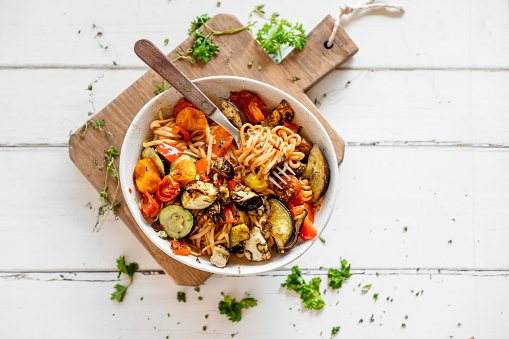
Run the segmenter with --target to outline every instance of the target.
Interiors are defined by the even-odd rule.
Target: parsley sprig
[[[247,309],[251,307],[257,306],[257,300],[253,298],[246,292],[247,297],[238,302],[234,299],[227,295],[224,295],[224,300],[219,302],[218,308],[221,314],[225,314],[231,322],[237,322],[241,320],[242,316],[242,309]]]
[[[126,266],[125,260],[125,256],[120,256],[117,260],[117,267],[119,271],[117,278],[118,280],[123,272],[125,274],[129,277],[130,283],[126,286],[121,285],[117,283],[114,287],[116,291],[111,294],[110,300],[117,300],[118,302],[122,302],[124,298],[126,292],[128,288],[133,282],[133,276],[135,272],[139,267],[137,263],[133,262]]]
[[[249,24],[251,21],[251,17],[252,19],[253,14],[256,14],[262,17],[262,18],[269,19],[277,18],[279,15],[280,14],[275,12],[270,15],[270,16],[266,14],[265,10],[264,9],[265,5],[264,4],[260,5],[256,5],[254,9],[249,13],[248,22]]]
[[[118,171],[114,162],[115,157],[119,155],[119,151],[115,146],[111,146],[110,149],[106,150],[104,154],[104,159],[100,167],[97,168],[100,170],[106,168],[104,184],[104,189],[100,192],[99,201],[102,203],[98,210],[97,220],[93,230],[98,232],[102,227],[110,212],[113,211],[116,217],[117,213],[117,209],[120,204],[122,200],[116,201],[116,197],[120,186],[119,180],[119,176]],[[110,203],[110,196],[112,194],[107,192],[109,187],[107,183],[108,179],[108,175],[116,180],[116,186],[115,191],[112,198]],[[94,163],[96,166],[97,162],[94,157]],[[101,223],[101,216],[105,216],[104,217]]]
[[[212,38],[215,35],[219,35],[236,33],[246,29],[247,29],[257,23],[255,22],[244,27],[223,31],[218,31],[213,29],[205,23],[211,18],[207,14],[203,14],[198,16],[192,21],[190,29],[188,31],[189,35],[194,34],[194,42],[192,47],[187,50],[188,55],[185,55],[182,50],[177,51],[177,57],[172,61],[174,62],[179,59],[187,59],[194,63],[198,60],[203,63],[207,63],[213,55],[218,54],[220,50],[219,45],[213,43]],[[209,33],[206,36],[197,30],[202,27],[209,29]]]
[[[258,32],[256,39],[265,51],[274,58],[279,57],[279,61],[283,60],[282,53],[282,46],[286,46],[293,47],[301,51],[306,44],[307,37],[303,28],[302,29],[302,24],[296,23],[295,25],[284,19],[272,18],[270,22],[265,24]]]
[[[321,297],[320,287],[321,279],[320,277],[315,277],[307,284],[303,277],[297,265],[292,268],[292,274],[289,275],[285,283],[281,284],[281,286],[285,287],[289,290],[292,290],[299,293],[305,307],[309,309],[314,309],[318,310],[323,308],[325,305],[325,303]]]
[[[348,260],[345,259],[341,260],[341,262],[342,270],[331,268],[329,268],[328,272],[329,282],[329,286],[333,288],[333,289],[337,289],[342,287],[342,283],[350,278],[352,274],[350,272],[350,263],[349,265],[347,261]]]

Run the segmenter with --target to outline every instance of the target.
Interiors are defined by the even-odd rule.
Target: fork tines
[[[272,174],[283,183],[287,183],[286,182],[274,169],[271,173]],[[276,166],[275,169],[276,169],[284,176],[289,180],[291,179],[285,172],[284,170],[279,167]],[[285,162],[284,164],[284,168],[288,170],[292,175],[295,175],[295,173],[289,165]],[[269,177],[269,181],[270,181],[276,186],[280,189],[282,189],[282,187],[278,184],[276,180],[271,177]]]

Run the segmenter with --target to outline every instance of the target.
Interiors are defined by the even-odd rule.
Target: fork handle
[[[134,50],[137,56],[164,79],[193,104],[209,117],[217,108],[212,102],[198,87],[171,62],[163,52],[156,47],[150,40],[142,39],[135,43]]]

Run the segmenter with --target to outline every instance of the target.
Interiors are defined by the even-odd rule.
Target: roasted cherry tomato
[[[176,240],[171,240],[170,242],[170,246],[174,254],[177,255],[188,256],[190,253],[190,248],[184,242]]]
[[[161,206],[159,202],[157,201],[153,195],[148,193],[148,192],[143,193],[143,198],[140,209],[142,213],[142,216],[146,218],[148,217],[153,218],[157,216],[160,210]]]
[[[176,134],[181,134],[183,137],[183,141],[186,142],[190,141],[191,137],[189,132],[184,128],[181,126],[177,125],[172,128],[171,133]]]
[[[181,190],[181,186],[171,175],[167,175],[159,182],[157,191],[156,192],[156,196],[157,200],[163,202],[167,202],[173,200],[180,194]]]
[[[187,159],[179,161],[173,171],[173,178],[177,181],[182,185],[186,185],[192,181],[196,179],[196,167],[194,161]]]
[[[151,193],[155,193],[157,189],[158,184],[161,179],[159,170],[155,164],[152,159],[141,159],[137,164],[134,169],[134,180],[138,189],[142,193],[148,192]]]
[[[241,91],[232,93],[229,98],[249,119],[251,123],[255,123],[261,121],[265,119],[265,117],[261,110],[261,109],[265,104],[257,95],[253,93],[248,91],[243,90]]]
[[[196,172],[199,177],[199,180],[207,182],[211,181],[210,180],[210,179],[206,174],[207,169],[208,165],[208,161],[206,159],[202,159],[198,161],[197,161],[195,165],[196,167]]]
[[[243,186],[244,182],[242,179],[231,179],[233,180],[228,181],[228,188],[230,191],[234,188],[237,183],[242,184]]]
[[[303,201],[303,195],[305,191],[301,189],[300,191],[291,202],[296,206],[297,206],[301,205],[305,203],[305,201]]]
[[[169,161],[172,162],[176,160],[183,152],[183,150],[182,149],[171,145],[165,142],[162,142],[157,146],[156,151]]]
[[[293,200],[297,196],[301,190],[301,184],[299,180],[293,175],[289,175],[290,179],[283,175],[281,176],[285,181],[278,180],[277,182],[281,188],[277,187],[276,185],[271,182],[269,187],[275,192],[276,196],[284,202],[288,202]]]
[[[188,131],[196,131],[205,130],[208,125],[207,118],[204,113],[192,107],[186,107],[180,111],[176,116],[176,123],[184,128]]]
[[[253,101],[249,103],[248,108],[248,117],[249,119],[252,123],[256,123],[265,120],[265,117],[260,109],[257,104]]]
[[[245,184],[256,192],[259,193],[263,192],[268,186],[268,181],[260,176],[253,172],[250,172],[244,179]]]
[[[287,205],[291,212],[293,217],[294,217],[302,213],[305,208],[308,212],[306,217],[300,233],[301,240],[310,240],[317,236],[317,232],[313,225],[314,221],[314,216],[312,208],[309,203],[305,203],[296,207],[291,201]]]
[[[212,155],[214,159],[218,158],[223,156],[232,145],[233,140],[233,136],[227,131],[222,127],[220,125],[214,137],[212,148]]]
[[[302,128],[303,127],[285,121],[283,126],[286,127],[296,133],[298,133]]]
[[[190,101],[185,98],[181,98],[177,103],[174,108],[173,116],[176,117],[181,110],[187,107],[191,107],[196,108]]]

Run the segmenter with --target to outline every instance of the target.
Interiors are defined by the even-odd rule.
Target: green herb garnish
[[[373,298],[376,302],[378,299],[379,294],[377,293],[376,292],[373,296]]]
[[[369,285],[365,285],[362,289],[362,292],[365,293],[366,293],[371,289],[372,285],[370,283]]]
[[[177,51],[177,57],[172,61],[174,62],[179,59],[183,58],[188,59],[194,64],[198,59],[203,63],[207,63],[213,55],[218,54],[220,50],[218,44],[214,44],[212,40],[212,36],[217,35],[236,33],[249,28],[256,23],[256,22],[247,26],[235,29],[223,31],[216,31],[205,23],[211,18],[206,14],[202,14],[201,16],[196,17],[194,21],[192,21],[190,29],[188,31],[189,35],[194,34],[194,43],[192,47],[186,51],[192,55],[185,55],[182,50]],[[196,31],[202,26],[207,28],[210,32],[206,36]]]
[[[303,278],[297,265],[292,268],[292,274],[289,275],[285,283],[281,284],[281,286],[285,287],[289,290],[292,290],[299,293],[305,307],[309,309],[322,309],[325,305],[325,303],[321,297],[321,294],[319,288],[321,282],[321,278],[319,277],[312,278],[309,284],[305,282],[304,278]]]
[[[333,335],[335,335],[338,331],[339,333],[340,327],[341,326],[335,326],[337,327],[333,327],[331,333]]]
[[[126,266],[125,261],[125,256],[120,256],[117,260],[117,267],[119,271],[117,278],[118,280],[123,272],[125,274],[129,277],[130,283],[126,286],[121,285],[117,283],[114,287],[116,291],[111,294],[110,300],[117,300],[118,302],[122,302],[124,298],[126,292],[128,288],[133,282],[133,276],[135,272],[139,267],[137,263],[133,262]]]
[[[101,170],[106,167],[106,171],[103,190],[100,192],[99,201],[101,202],[101,206],[98,209],[98,214],[96,222],[94,226],[93,231],[97,229],[97,233],[101,229],[110,212],[112,209],[116,217],[117,215],[117,209],[120,204],[122,200],[115,201],[118,190],[120,185],[118,172],[115,163],[114,164],[115,157],[119,155],[119,151],[115,146],[111,146],[110,149],[106,150],[104,154],[105,159],[103,160],[102,165],[97,169]],[[107,192],[109,188],[107,184],[108,178],[108,174],[114,179],[116,180],[116,189],[110,204],[109,196],[112,194]],[[100,220],[103,215],[105,216],[100,224]],[[97,228],[98,224],[100,226]]]
[[[104,119],[99,121],[99,120],[94,121],[92,118],[85,123],[82,127],[83,132],[80,137],[83,139],[85,138],[85,134],[88,128],[89,123],[94,129],[99,130],[104,132],[106,136],[112,137],[114,140],[114,135],[105,128],[107,127],[103,127],[104,125]]]
[[[186,302],[186,294],[183,292],[177,292],[177,300],[180,302]]]
[[[329,286],[335,289],[341,288],[342,286],[343,281],[347,280],[351,277],[350,268],[350,263],[349,265],[346,259],[342,259],[344,260],[341,260],[341,265],[342,269],[341,270],[330,268],[329,268],[328,272],[329,282]]]
[[[157,94],[160,94],[164,92],[172,87],[171,84],[167,83],[164,79],[161,85],[155,85],[156,89],[154,92]]]
[[[267,23],[258,31],[256,39],[259,42],[261,47],[270,55],[274,58],[279,54],[279,60],[283,60],[281,46],[288,46],[293,47],[299,50],[302,50],[306,43],[307,38],[304,30],[301,24],[296,23],[294,26],[288,21],[284,19],[280,19],[272,18],[269,24]]]
[[[168,45],[169,41],[168,37],[167,39],[164,40],[164,44],[165,46]]]
[[[247,297],[238,302],[233,299],[228,295],[224,295],[224,300],[219,302],[218,308],[221,314],[225,314],[231,322],[237,322],[241,320],[242,316],[242,309],[247,309],[251,307],[257,306],[257,300],[251,297],[246,293]]]

